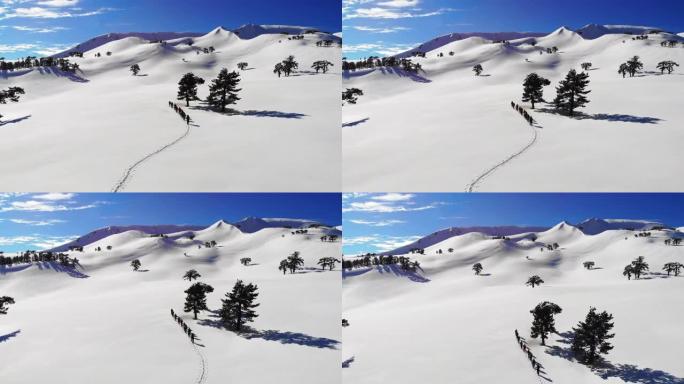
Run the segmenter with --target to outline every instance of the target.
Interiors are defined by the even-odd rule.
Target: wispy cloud
[[[350,9],[346,12],[343,12],[343,19],[394,19],[417,18],[436,16],[449,12],[456,11],[456,9],[450,8],[443,8],[431,11],[426,11],[415,9],[402,9],[378,7],[373,7],[371,8],[360,8]]]
[[[366,248],[363,252],[387,252],[412,243],[420,239],[422,236],[386,236],[375,234],[371,235],[346,238],[343,239],[344,245],[365,246]]]
[[[23,246],[40,249],[41,250],[50,249],[74,240],[78,238],[78,236],[45,236],[38,234],[31,235],[7,237],[0,236],[0,246]]]
[[[415,7],[420,4],[420,0],[391,0],[387,1],[382,1],[378,3],[378,5],[383,6],[396,8],[411,7]]]
[[[99,15],[116,9],[110,8],[101,8],[91,11],[86,11],[75,9],[61,9],[41,7],[36,7],[5,9],[5,12],[0,14],[0,20],[16,18],[25,18],[48,19],[83,17]]]
[[[443,203],[437,202],[419,205],[414,202],[415,195],[407,193],[384,193],[386,194],[365,195],[361,197],[353,198],[348,198],[344,201],[342,211],[343,213],[351,212],[384,213],[405,212],[422,211],[435,208]]]
[[[38,5],[53,7],[69,7],[76,6],[79,2],[79,0],[42,0],[37,2]]]
[[[16,25],[18,26],[14,26],[10,27],[12,28],[19,31],[23,31],[35,33],[52,33],[64,30],[67,30],[67,28],[57,26],[53,27],[36,27],[22,26]]]
[[[1,207],[0,212],[22,211],[35,212],[49,212],[72,211],[94,208],[98,205],[94,204],[88,204],[84,205],[66,204],[57,203],[50,201],[27,200],[25,201],[14,201],[9,203],[9,205]]]
[[[365,32],[384,34],[391,33],[395,33],[401,31],[405,31],[410,30],[410,28],[397,26],[395,27],[381,27],[361,26],[350,26],[350,28],[360,31]]]
[[[383,227],[406,223],[405,221],[401,220],[382,220],[376,221],[356,219],[351,219],[350,222],[355,224],[372,226],[375,227]]]
[[[389,56],[404,52],[411,49],[417,45],[416,43],[406,44],[386,44],[382,42],[376,42],[374,43],[344,44],[342,49],[346,53],[368,53],[377,54],[385,56]]]
[[[32,197],[33,199],[42,200],[55,201],[66,200],[70,200],[74,198],[76,194],[72,193],[44,193],[46,194],[33,195]]]
[[[37,220],[17,219],[9,219],[9,221],[18,224],[22,224],[34,226],[48,226],[60,223],[64,223],[67,221],[57,219],[43,220]]]

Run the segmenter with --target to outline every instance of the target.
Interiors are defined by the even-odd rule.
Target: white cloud
[[[36,7],[30,7],[28,8],[15,8],[9,12],[5,12],[4,16],[0,16],[0,20],[15,18],[27,18],[50,19],[65,18],[82,17],[98,15],[115,9],[110,8],[101,8],[93,11],[85,12],[77,11],[76,13],[69,10],[55,10],[54,8]]]
[[[74,240],[78,238],[78,236],[45,236],[34,234],[35,235],[30,235],[7,237],[0,236],[0,246],[31,246],[43,250],[52,248]]]
[[[432,204],[423,206],[416,206],[418,207],[401,205],[386,202],[368,201],[364,202],[352,202],[347,206],[342,208],[342,212],[369,212],[382,213],[403,212],[420,211],[435,208],[436,205]]]
[[[352,26],[350,27],[356,30],[365,32],[385,34],[390,33],[397,33],[395,32],[410,30],[410,28],[402,27],[380,27],[360,26]]]
[[[399,8],[406,7],[414,7],[418,5],[420,1],[418,0],[391,0],[387,1],[379,2],[378,5],[382,6]]]
[[[44,0],[36,2],[39,5],[54,7],[69,7],[77,5],[79,2],[79,0]]]
[[[19,211],[44,212],[71,211],[88,209],[96,207],[96,205],[92,204],[76,206],[69,206],[52,203],[54,202],[44,201],[29,200],[25,201],[16,201],[12,202],[7,206],[0,208],[0,212]]]
[[[364,252],[376,251],[383,252],[391,251],[395,249],[412,243],[420,239],[422,236],[383,236],[375,234],[373,235],[352,237],[343,239],[344,245],[364,245],[368,246],[368,249],[363,251]]]
[[[57,219],[43,220],[37,220],[15,219],[11,219],[8,221],[10,221],[17,224],[23,224],[35,226],[48,226],[60,223],[63,223],[67,221]]]
[[[343,13],[343,19],[354,19],[358,18],[377,19],[392,19],[415,18],[427,17],[440,15],[451,11],[455,11],[455,9],[448,8],[444,8],[432,11],[404,10],[404,11],[388,8],[375,7],[371,8],[358,8]]]
[[[366,225],[371,226],[378,227],[393,226],[391,225],[406,223],[405,221],[399,220],[385,220],[375,221],[363,220],[351,219],[353,220],[348,220],[352,223],[362,225]]]
[[[32,196],[33,199],[44,200],[54,201],[65,200],[69,200],[76,196],[75,195],[74,193],[48,193],[44,194],[36,195]]]
[[[416,46],[418,44],[386,44],[382,42],[377,42],[375,43],[345,44],[343,46],[343,51],[346,53],[359,53],[364,52],[373,53],[385,56],[393,55],[407,51]]]
[[[371,199],[375,200],[392,202],[401,201],[409,201],[416,195],[407,193],[408,194],[396,193],[386,193],[388,194],[379,195],[371,197]]]
[[[22,31],[37,33],[52,33],[64,30],[68,29],[67,28],[61,27],[38,27],[18,26],[12,26],[15,30]]]

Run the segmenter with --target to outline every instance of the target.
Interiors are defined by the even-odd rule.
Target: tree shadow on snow
[[[74,82],[82,83],[86,83],[91,81],[76,74],[77,73],[66,72],[56,68],[48,67],[39,67],[38,70],[41,74],[50,74],[54,75],[58,77],[64,77]]]
[[[30,118],[33,115],[27,115],[22,117],[10,120],[2,121],[0,121],[0,126],[4,126],[4,125],[17,123]]]
[[[403,69],[391,67],[380,67],[379,69],[381,73],[386,74],[392,74],[396,75],[400,77],[407,77],[412,80],[416,82],[423,83],[430,83],[433,81],[422,76],[417,73],[403,70]]]
[[[657,124],[663,120],[659,118],[642,116],[638,116],[623,114],[586,114],[575,110],[574,116],[565,116],[577,120],[598,120],[616,122],[636,123],[645,124]],[[552,108],[537,108],[537,112],[562,115],[560,112]]]
[[[267,110],[251,110],[241,111],[229,108],[227,108],[225,112],[218,111],[214,109],[207,105],[201,105],[199,106],[191,106],[190,109],[195,110],[200,110],[218,113],[229,116],[239,115],[243,116],[262,117],[280,118],[291,119],[300,119],[307,116],[306,114],[297,113],[291,112],[286,112]]]
[[[238,335],[246,339],[261,339],[271,341],[276,341],[282,344],[293,344],[324,349],[338,349],[339,341],[327,338],[316,337],[296,332],[272,330],[256,330],[250,329],[244,332],[238,333]]]
[[[233,332],[239,336],[249,340],[254,339],[261,339],[271,341],[277,341],[283,344],[294,344],[318,348],[329,349],[336,349],[340,342],[332,339],[315,337],[301,333],[285,331],[269,330],[256,330],[248,326],[244,326],[244,329],[240,332],[232,330],[226,327],[218,314],[218,311],[210,311],[209,319],[202,319],[197,322],[199,325],[208,326]]]
[[[9,339],[17,336],[21,331],[22,330],[17,330],[15,331],[4,335],[0,335],[0,343],[8,341]]]
[[[56,272],[65,273],[69,276],[75,278],[88,278],[89,276],[80,272],[72,267],[68,267],[56,262],[38,262],[34,264],[36,264],[40,270],[52,270]]]
[[[4,275],[8,273],[18,272],[26,269],[32,266],[32,264],[28,263],[30,264],[26,264],[14,266],[9,266],[9,267],[4,265],[0,267],[0,275]]]
[[[597,362],[592,366],[586,366],[595,374],[605,380],[612,378],[618,378],[627,383],[654,384],[684,384],[684,378],[680,378],[666,372],[649,368],[642,368],[634,364],[615,364],[600,357]],[[576,355],[571,349],[570,345],[572,344],[573,332],[566,332],[558,334],[561,338],[555,341],[566,345],[565,347],[557,346],[551,346],[547,347],[546,353],[550,355],[560,357],[572,362],[577,362]]]
[[[354,121],[342,124],[342,127],[350,127],[355,126],[366,122],[371,118],[368,117]]]
[[[425,283],[430,282],[430,279],[426,278],[418,273],[417,272],[407,271],[396,265],[380,265],[375,268],[379,273],[384,274],[382,273],[392,274],[399,277],[405,277],[414,282]]]
[[[352,362],[353,363],[355,359],[355,357],[353,356],[347,359],[342,362],[342,368],[349,368]]]

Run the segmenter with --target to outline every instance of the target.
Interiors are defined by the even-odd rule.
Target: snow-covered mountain
[[[592,218],[582,222],[577,225],[585,234],[595,235],[608,230],[619,230],[619,229],[640,231],[643,230],[650,230],[656,228],[664,228],[667,226],[662,223],[654,221],[644,220],[614,219],[606,219]]]
[[[149,41],[169,40],[193,37],[198,37],[203,35],[203,33],[185,32],[130,32],[128,33],[110,33],[92,38],[69,49],[60,53],[53,55],[53,57],[67,57],[74,52],[85,52],[93,50],[108,43],[126,38],[133,37]]]
[[[526,233],[546,231],[546,227],[530,227],[508,226],[493,226],[489,227],[483,226],[478,227],[452,227],[441,230],[428,235],[410,244],[398,248],[386,253],[394,255],[407,253],[412,249],[420,248],[423,249],[442,242],[450,238],[470,233],[479,233],[486,236],[508,236]]]
[[[408,57],[412,56],[417,52],[424,52],[433,51],[453,42],[470,38],[475,37],[493,41],[505,41],[519,39],[529,37],[541,37],[546,35],[545,33],[529,32],[469,32],[467,33],[451,33],[446,35],[440,36],[421,44],[414,48],[405,52],[395,55],[397,57]]]
[[[589,24],[576,31],[586,39],[595,39],[608,34],[625,34],[638,35],[662,32],[664,32],[662,29],[654,27],[644,26],[620,25],[611,25]]]
[[[684,132],[678,128],[684,123],[684,115],[677,97],[684,83],[680,66],[670,75],[657,67],[663,61],[684,62],[683,38],[666,32],[649,34],[646,40],[630,34],[611,33],[590,39],[563,26],[544,36],[531,36],[499,42],[478,36],[464,38],[446,36],[423,44],[424,57],[411,57],[411,61],[422,66],[417,73],[405,71],[399,67],[373,67],[344,72],[343,87],[363,90],[356,104],[343,105],[343,184],[348,191],[407,190],[407,184],[420,185],[422,191],[564,191],[678,191],[684,187],[683,179],[671,177],[669,168],[653,164],[678,164],[684,161],[684,154],[671,144],[684,141]],[[588,104],[572,118],[555,112],[553,104],[522,102],[523,83],[528,74],[535,73],[551,81],[544,89],[544,99],[549,102],[555,98],[555,88],[572,69],[582,71],[582,63],[590,63]],[[623,78],[617,71],[621,64],[638,55],[644,67],[640,73]],[[510,105],[517,102],[537,122],[533,127]],[[632,154],[635,147],[651,160],[647,162]],[[482,73],[478,77],[472,69],[477,65],[482,65]],[[392,153],[412,153],[408,156],[377,156]],[[675,47],[670,47],[671,40],[679,40]],[[397,177],[399,170],[410,177]]]
[[[322,229],[310,228],[307,234],[293,234],[287,228],[268,228],[247,234],[221,220],[208,227],[171,233],[163,237],[151,236],[140,228],[113,234],[88,244],[82,252],[67,252],[80,263],[73,269],[52,261],[0,267],[0,295],[13,297],[16,302],[2,318],[0,336],[3,356],[15,356],[13,363],[0,366],[3,382],[22,384],[45,382],[81,384],[96,382],[106,384],[130,382],[179,383],[243,382],[266,383],[340,383],[340,271],[322,271],[317,263],[321,257],[340,257],[342,242],[321,242]],[[258,316],[245,333],[235,333],[224,328],[217,314],[226,295],[239,279],[258,286]],[[207,296],[208,311],[200,312],[196,321],[191,313],[183,312],[185,292],[192,283],[182,278],[189,269],[195,269],[201,276],[198,281],[211,285],[215,290]],[[285,276],[278,268],[280,262],[296,250],[304,260],[303,270]],[[199,337],[198,345],[192,344],[183,330],[170,315],[170,309],[174,310]],[[141,262],[140,271],[134,272],[129,264],[136,258]],[[36,360],[42,361],[42,370],[34,370]],[[241,258],[251,258],[247,266],[241,263]],[[78,369],[65,369],[72,366],[78,360]],[[308,369],[290,369],[305,364]],[[207,247],[214,240],[215,246]]]
[[[426,247],[424,254],[409,253],[404,255],[421,264],[416,272],[403,271],[399,266],[361,267],[343,272],[343,316],[351,324],[343,329],[343,382],[440,383],[530,383],[540,381],[567,384],[631,383],[635,381],[684,383],[684,367],[680,362],[678,345],[684,342],[680,321],[683,309],[670,303],[678,301],[684,288],[684,278],[663,272],[664,263],[681,262],[681,246],[668,245],[665,241],[679,235],[671,229],[651,229],[649,237],[627,229],[606,229],[598,234],[586,234],[570,223],[562,222],[549,229],[534,233],[513,235],[508,239],[497,239],[487,234],[472,232],[448,238]],[[584,319],[590,307],[613,314],[615,326],[614,350],[605,356],[606,366],[593,369],[577,362],[570,348],[572,327]],[[555,318],[557,333],[551,334],[545,345],[530,336],[531,310],[541,301],[552,301],[563,309]],[[628,280],[622,270],[639,256],[644,256],[650,268],[641,278]],[[540,378],[531,367],[526,355],[515,342],[514,329],[523,336],[536,360],[543,365]],[[647,220],[598,220],[588,221],[607,226],[623,223],[653,223]],[[535,289],[524,284],[531,275],[538,275],[545,282]],[[478,277],[471,269],[477,262],[484,268]],[[595,262],[592,269],[585,268],[584,262]],[[412,369],[394,369],[398,363]],[[546,247],[558,243],[554,251]],[[398,333],[413,337],[397,337]]]
[[[305,33],[301,39],[279,33],[282,28],[243,27],[249,39],[219,27],[205,34],[152,35],[126,34],[104,36],[81,46],[83,57],[70,57],[68,61],[80,65],[77,73],[67,73],[55,68],[30,68],[3,73],[0,77],[0,89],[18,85],[26,91],[19,102],[2,106],[4,140],[0,140],[0,150],[7,158],[0,165],[0,185],[14,191],[47,190],[175,191],[192,189],[198,191],[339,191],[339,175],[329,171],[341,163],[339,121],[331,118],[339,108],[338,95],[341,55],[338,37],[322,32]],[[208,86],[223,68],[240,73],[239,100],[224,114],[207,106]],[[207,81],[197,89],[199,100],[187,103],[176,100],[179,79],[190,72]],[[292,54],[300,68],[290,76],[279,76],[273,72],[274,66]],[[191,117],[191,124],[187,124],[168,106],[168,101],[178,102]],[[317,72],[311,66],[316,61],[330,61],[327,73]],[[28,148],[44,148],[38,156],[19,156]],[[141,71],[134,77],[130,69],[135,63]],[[238,70],[237,63],[248,63],[244,70]],[[53,145],[60,139],[70,145]],[[285,87],[299,92],[280,92]]]

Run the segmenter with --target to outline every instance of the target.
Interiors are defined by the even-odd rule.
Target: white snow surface
[[[2,382],[21,384],[41,382],[64,383],[193,383],[232,382],[257,383],[340,383],[340,284],[339,271],[321,272],[315,264],[320,257],[340,257],[340,243],[321,242],[318,230],[312,229],[308,235],[291,235],[288,229],[269,228],[253,233],[243,233],[231,225],[220,221],[209,227],[194,232],[195,238],[191,241],[186,231],[163,238],[152,237],[140,231],[129,231],[112,235],[90,244],[84,251],[69,254],[80,259],[81,266],[74,270],[47,263],[0,268],[0,292],[15,298],[16,302],[0,322],[2,357],[13,356],[13,363],[0,366]],[[259,289],[257,319],[250,325],[262,335],[250,339],[219,327],[214,312],[201,312],[197,321],[183,311],[184,291],[190,284],[181,277],[188,269],[195,269],[203,276],[198,280],[214,286],[215,291],[209,294],[207,304],[212,311],[218,310],[225,293],[231,290],[237,279],[256,284]],[[306,268],[299,273],[284,275],[277,269],[279,261],[295,251],[301,252]],[[201,346],[194,348],[181,328],[169,314],[172,307],[198,335]],[[133,272],[128,263],[137,257],[142,263],[141,272]],[[199,244],[213,240],[218,242],[218,247],[197,249]],[[243,257],[252,257],[252,265],[242,266],[238,260]],[[111,251],[94,252],[95,247],[113,246]],[[36,370],[36,361],[41,361],[41,368]]]
[[[631,35],[610,33],[590,41],[564,27],[546,36],[512,40],[508,46],[477,37],[454,41],[428,53],[426,58],[411,58],[422,65],[424,72],[413,74],[390,68],[381,68],[344,73],[343,86],[360,88],[364,93],[356,104],[343,105],[343,187],[345,191],[467,191],[682,191],[683,179],[672,176],[672,165],[684,161],[679,143],[684,142],[684,114],[681,108],[684,77],[680,66],[672,75],[661,75],[655,65],[666,59],[684,64],[684,48],[662,48],[661,41],[683,38],[667,33],[649,35],[649,40],[633,40]],[[582,62],[591,62],[589,103],[578,119],[554,114],[550,105],[542,104],[532,111],[529,104],[521,102],[523,79],[534,71],[552,82],[544,89],[545,100],[554,100],[556,86],[572,68],[579,70]],[[634,55],[640,56],[645,70],[633,78],[623,78],[617,72],[618,66]],[[510,106],[511,100],[521,105],[537,120],[538,127],[532,127]],[[471,68],[478,63],[485,67],[482,76],[475,76]],[[558,54],[540,54],[539,49],[558,47]]]
[[[454,237],[426,248],[425,255],[412,254],[406,255],[420,262],[422,272],[407,274],[396,268],[379,268],[357,269],[343,274],[343,315],[351,325],[343,329],[343,381],[357,383],[522,383],[549,382],[537,376],[514,337],[515,328],[526,338],[535,357],[543,366],[543,375],[557,384],[586,383],[684,383],[684,367],[681,363],[684,335],[681,331],[682,307],[672,304],[679,301],[684,284],[684,276],[669,277],[660,270],[665,262],[681,261],[681,247],[664,245],[664,239],[673,236],[672,230],[654,230],[651,237],[634,237],[635,232],[627,230],[608,230],[596,235],[587,235],[567,223],[560,223],[547,231],[536,233],[537,241],[532,241],[529,237],[498,241],[480,233],[470,233]],[[605,357],[611,365],[594,371],[573,360],[569,351],[568,331],[585,317],[591,305],[614,314],[614,349]],[[551,334],[545,348],[539,340],[529,336],[532,317],[529,311],[541,301],[552,301],[564,310],[555,317],[558,334]],[[623,268],[638,256],[645,256],[651,271],[641,279],[628,281],[622,274]],[[528,277],[537,274],[546,282],[533,289],[524,285]],[[561,246],[557,251],[540,251],[541,246],[556,242]],[[476,277],[470,267],[478,262],[484,266],[483,274]],[[583,261],[594,261],[596,268],[590,271],[583,268]],[[456,248],[452,254],[445,251],[450,247]]]
[[[86,52],[83,58],[70,58],[82,68],[75,76],[57,70],[33,69],[0,74],[0,87],[21,86],[26,92],[19,102],[1,106],[3,121],[0,126],[0,147],[4,160],[0,166],[0,184],[8,191],[54,190],[107,191],[340,191],[339,173],[330,171],[340,167],[339,96],[341,51],[339,47],[316,47],[315,42],[338,37],[324,33],[305,34],[303,40],[289,40],[287,35],[268,33],[243,40],[232,32],[218,27],[204,36],[170,39],[166,45],[131,36],[111,41]],[[194,123],[188,127],[167,104],[176,98],[178,81],[185,73],[192,72],[208,82],[199,87],[198,97],[206,99],[209,84],[223,67],[236,71],[237,62],[248,62],[248,69],[241,72],[240,99],[234,107],[240,114],[223,114],[207,110],[204,104],[196,101],[187,110]],[[299,63],[299,72],[290,77],[279,78],[272,72],[274,64],[293,54]],[[329,72],[316,74],[310,67],[315,60],[327,60],[335,64]],[[132,76],[129,67],[138,63],[141,68],[140,76]],[[205,54],[196,51],[213,46],[215,53]],[[146,159],[133,168],[126,179],[128,170],[142,159]]]

